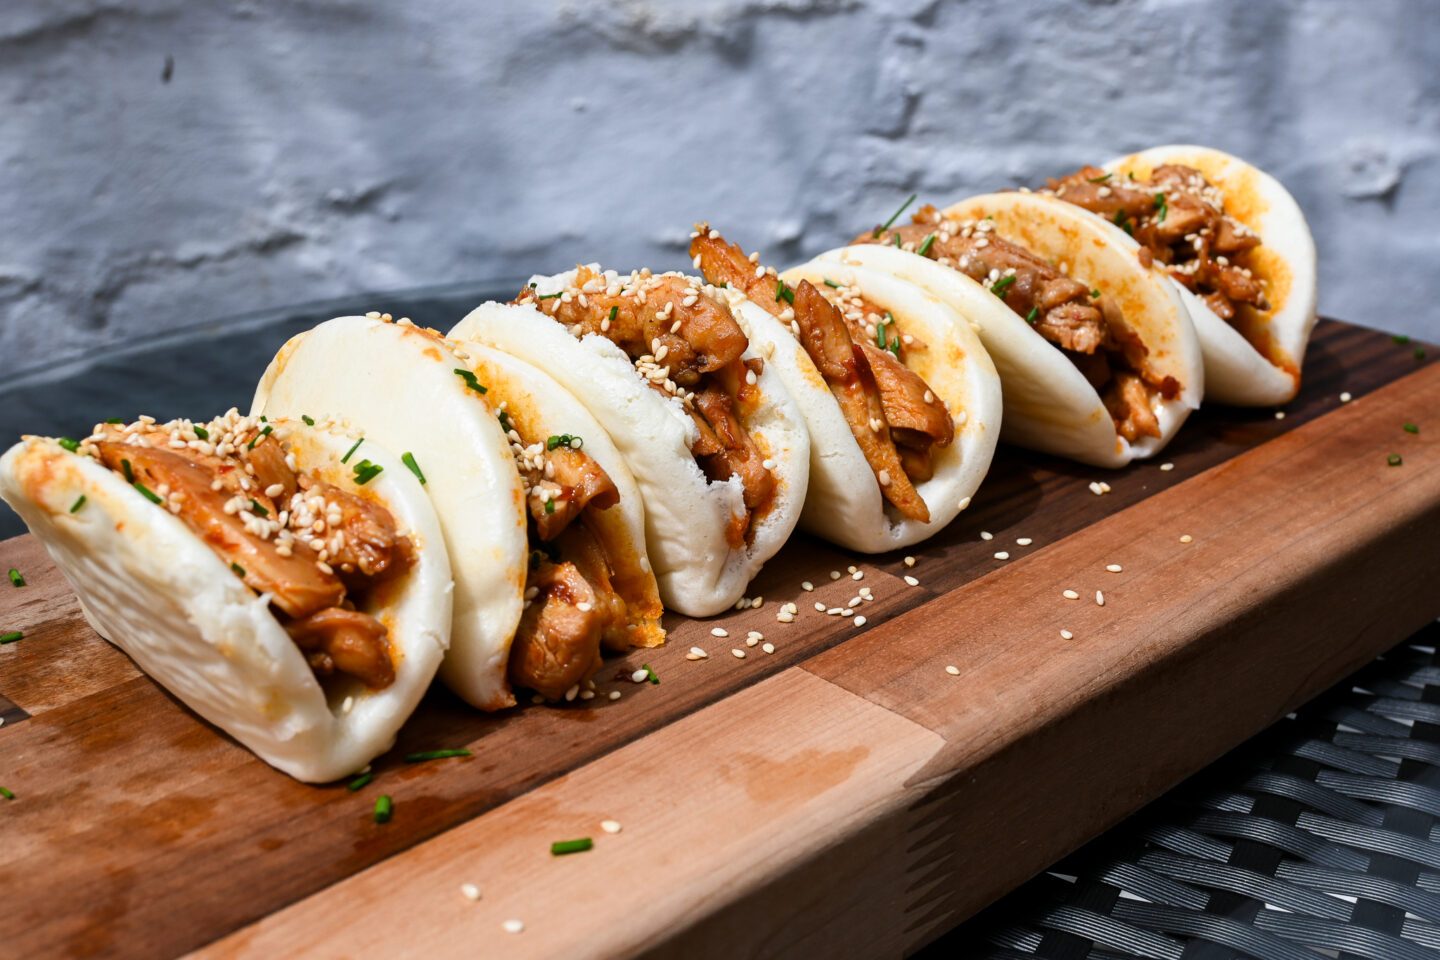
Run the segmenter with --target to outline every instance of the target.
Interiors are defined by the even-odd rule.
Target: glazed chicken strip
[[[794,312],[791,320],[799,329],[798,339],[830,388],[864,457],[879,481],[883,497],[908,518],[928,523],[929,511],[907,474],[891,434],[891,427],[882,404],[880,389],[865,352],[853,342],[842,314],[807,280],[793,289],[794,302],[782,308],[774,277],[756,277],[755,265],[744,255],[740,247],[704,230],[692,241],[690,253],[699,259],[700,269],[710,282],[727,284],[744,292],[758,305],[779,318]]]
[[[532,689],[550,699],[562,699],[568,690],[590,676],[601,665],[600,642],[606,616],[591,585],[573,563],[541,561],[527,578],[527,594],[532,587],[537,591],[523,613],[510,652],[507,671],[511,684]]]
[[[124,474],[127,461],[134,480],[153,492],[162,489],[183,494],[178,515],[221,559],[242,569],[245,584],[260,593],[269,594],[274,605],[290,617],[303,618],[340,603],[346,590],[338,577],[323,572],[316,566],[317,555],[302,543],[294,543],[290,556],[282,556],[274,542],[249,535],[241,516],[224,510],[232,494],[211,489],[216,474],[182,454],[174,451],[101,440],[94,444],[102,462],[113,470]]]
[[[395,676],[388,649],[386,628],[376,618],[359,611],[330,607],[304,618],[291,621],[284,627],[299,648],[307,652],[307,659],[314,671],[322,676],[338,671],[358,678],[374,690],[390,686]]]
[[[545,453],[546,463],[554,466],[544,471],[548,476],[537,475],[526,480],[552,492],[554,508],[547,512],[545,499],[534,496],[527,498],[530,515],[534,519],[540,540],[552,541],[591,504],[597,509],[607,509],[618,503],[619,493],[612,480],[592,457],[565,444]]]

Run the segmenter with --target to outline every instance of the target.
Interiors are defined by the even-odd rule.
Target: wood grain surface
[[[30,585],[0,593],[0,630],[23,629],[26,638],[0,651],[0,780],[18,796],[0,809],[0,937],[16,955],[172,956],[210,944],[217,954],[273,955],[304,944],[329,955],[426,951],[457,955],[666,953],[723,956],[819,949],[842,955],[895,955],[915,948],[1435,615],[1440,562],[1425,547],[1440,531],[1440,470],[1424,424],[1440,407],[1440,375],[1383,335],[1323,322],[1307,360],[1305,389],[1280,421],[1269,411],[1202,410],[1161,459],[1110,474],[1004,448],[972,507],[905,566],[899,554],[865,561],[798,536],[751,587],[764,604],[703,623],[670,617],[670,645],[607,663],[596,700],[480,716],[438,688],[428,697],[363,791],[301,785],[268,768],[171,698],[86,627],[64,582],[29,536],[0,543],[0,564],[21,568]],[[458,745],[476,750],[473,758],[404,765],[405,752]],[[597,836],[595,852],[551,859],[547,844],[576,834]],[[864,628],[811,607],[844,605],[865,585]],[[373,824],[370,806],[380,792],[395,798],[394,820]],[[620,680],[642,661],[654,666],[660,685]],[[778,624],[774,613],[788,599],[801,605],[795,624]],[[772,656],[744,643],[751,628],[777,647]],[[606,815],[626,824],[614,837],[597,828]],[[462,881],[483,888],[475,904],[457,893]],[[526,920],[523,935],[500,930],[509,917]],[[1113,492],[1094,496],[1089,481],[1106,480]],[[693,644],[709,659],[684,660]]]

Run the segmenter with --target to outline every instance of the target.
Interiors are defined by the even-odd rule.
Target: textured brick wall
[[[1082,3],[712,0],[690,3],[530,0],[516,3],[268,2],[10,0],[0,12],[0,375],[234,312],[362,290],[517,275],[596,258],[617,266],[680,266],[690,221],[705,217],[775,261],[791,261],[833,245],[885,215],[912,189],[936,200],[1022,183],[1159,141],[1206,141],[1261,163],[1289,185],[1309,214],[1321,248],[1322,310],[1374,325],[1440,338],[1440,229],[1440,15],[1424,0],[1355,3],[1159,0]]]

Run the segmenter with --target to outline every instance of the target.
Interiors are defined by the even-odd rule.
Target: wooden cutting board
[[[302,785],[268,768],[167,694],[85,625],[69,587],[31,536],[0,542],[0,567],[21,569],[28,586],[0,585],[0,633],[21,629],[25,639],[0,648],[0,781],[16,798],[0,802],[0,943],[8,956],[476,956],[898,956],[916,949],[1440,614],[1440,370],[1383,334],[1322,320],[1306,362],[1306,388],[1285,413],[1208,408],[1193,417],[1161,459],[1109,473],[1003,447],[972,507],[935,540],[904,554],[863,559],[798,535],[751,586],[761,604],[705,622],[670,616],[670,645],[606,663],[595,700],[481,716],[437,687],[360,790]],[[468,746],[473,757],[406,765],[406,752]],[[593,851],[552,857],[551,842],[589,836]],[[391,822],[376,824],[370,812],[382,792],[395,800]],[[815,610],[847,606],[863,586],[873,595],[844,617]],[[659,685],[628,679],[641,662],[653,666]],[[776,621],[784,602],[799,604],[794,624]]]

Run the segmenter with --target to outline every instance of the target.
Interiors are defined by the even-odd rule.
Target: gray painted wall
[[[1375,326],[1440,339],[1437,211],[1440,207],[1440,12],[1423,0],[1353,3],[1163,0],[1080,3],[721,0],[687,3],[536,0],[527,3],[129,0],[8,0],[0,19],[0,376],[103,349],[109,344],[255,308],[368,290],[548,272],[591,258],[617,266],[680,266],[691,220],[704,217],[775,262],[789,262],[833,245],[885,216],[912,189],[933,200],[1027,183],[1151,143],[1207,142],[1256,161],[1288,184],[1310,216],[1321,253],[1321,310]]]

